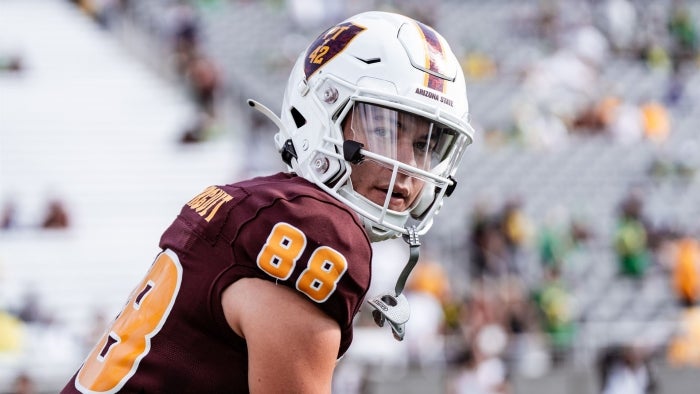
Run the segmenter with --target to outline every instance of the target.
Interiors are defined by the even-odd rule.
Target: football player
[[[413,253],[394,291],[373,300],[377,323],[389,322],[396,337],[402,339],[402,325],[408,317],[400,292],[417,256],[418,237],[429,230],[444,198],[456,186],[453,177],[464,150],[472,141],[464,76],[458,62],[444,38],[429,26],[397,14],[370,11],[352,17],[323,32],[299,57],[290,75],[279,118],[254,100],[248,103],[270,117],[280,128],[274,139],[289,172],[208,188],[187,202],[160,240],[161,252],[140,284],[135,287],[125,306],[62,392],[67,393],[159,392],[220,393],[329,393],[336,360],[346,352],[352,340],[354,316],[358,313],[370,283],[371,242],[404,236]]]

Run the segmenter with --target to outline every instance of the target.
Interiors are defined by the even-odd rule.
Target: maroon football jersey
[[[221,303],[222,292],[239,278],[253,277],[272,281],[300,292],[339,324],[342,334],[338,357],[346,351],[352,340],[353,318],[359,310],[370,283],[371,261],[370,243],[357,214],[305,179],[291,174],[282,173],[230,185],[210,187],[187,203],[171,226],[164,233],[160,242],[163,251],[155,260],[143,281],[135,288],[123,310],[62,392],[231,393],[248,392],[246,342],[227,325]]]

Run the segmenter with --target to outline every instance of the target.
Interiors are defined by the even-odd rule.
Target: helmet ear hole
[[[304,116],[294,107],[290,108],[290,112],[297,128],[300,128],[306,124],[306,120]]]

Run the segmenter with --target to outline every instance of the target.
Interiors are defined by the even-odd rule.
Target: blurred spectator
[[[570,220],[570,224],[569,229],[573,244],[574,247],[577,247],[592,239],[596,235],[590,224],[586,218],[580,215],[574,215]]]
[[[687,186],[693,179],[697,170],[696,157],[694,153],[698,143],[691,141],[686,141],[680,152],[671,153],[662,151],[658,152],[651,162],[647,169],[647,173],[657,185],[666,182],[681,186]]]
[[[547,212],[543,221],[538,230],[537,244],[540,263],[543,270],[554,268],[561,270],[565,269],[566,261],[570,253],[592,237],[591,230],[586,222],[581,217],[571,217],[563,206],[557,206],[552,208]]]
[[[685,97],[686,86],[690,72],[680,66],[675,62],[672,67],[667,87],[662,101],[671,108],[680,106],[683,102]]]
[[[69,215],[62,201],[57,199],[53,199],[48,202],[47,209],[44,218],[41,223],[41,228],[46,229],[63,229],[68,228],[70,224]]]
[[[644,137],[644,120],[640,108],[636,104],[632,103],[625,99],[619,99],[612,110],[612,116],[607,124],[607,132],[617,142],[624,145],[629,145],[641,141]]]
[[[194,120],[191,121],[183,131],[180,137],[179,141],[183,144],[198,143],[204,141],[210,133],[209,130],[212,124],[212,119],[205,114],[200,112],[196,115]]]
[[[556,213],[550,213],[539,230],[538,239],[538,252],[541,265],[544,270],[553,268],[562,269],[564,264],[565,258],[569,249],[570,241],[566,230],[560,221],[561,220]]]
[[[474,208],[471,216],[468,220],[469,226],[467,233],[469,236],[467,242],[466,248],[469,252],[469,271],[471,278],[481,278],[487,271],[487,261],[485,251],[486,234],[489,220],[489,215],[486,208],[483,204],[477,204]]]
[[[499,305],[495,300],[495,287],[482,281],[475,281],[464,301],[460,316],[460,328],[463,341],[468,344],[473,343],[476,339],[478,333],[482,327],[491,324],[496,324],[502,322],[502,314],[499,309]]]
[[[614,346],[604,349],[601,354],[599,361],[599,366],[600,380],[602,388],[601,394],[649,394],[657,392],[657,383],[649,363],[649,354],[643,349],[633,345],[626,345],[624,346]]]
[[[179,142],[186,143],[194,143],[204,141],[215,133],[217,125],[217,102],[223,90],[222,73],[214,59],[205,53],[201,40],[202,21],[194,5],[187,1],[179,0],[169,7],[169,23],[171,34],[175,69],[178,76],[186,86],[197,108],[195,117],[182,132]]]
[[[650,228],[642,216],[643,203],[640,191],[635,189],[628,194],[621,204],[614,236],[614,243],[618,261],[619,271],[622,275],[633,278],[640,278],[644,276],[650,263],[650,252],[648,246],[648,237]]]
[[[488,208],[484,205],[477,205],[472,214],[469,235],[469,242],[468,249],[470,252],[470,271],[472,278],[476,279],[493,278],[498,278],[507,274],[509,269],[509,264],[510,258],[507,243],[502,229],[501,220],[495,213],[490,212]]]
[[[507,392],[503,388],[488,382],[493,379],[488,375],[493,375],[485,366],[480,363],[474,351],[470,348],[466,348],[460,352],[455,361],[456,367],[454,374],[450,376],[448,383],[447,394],[497,394]],[[498,375],[503,372],[497,372]]]
[[[218,67],[212,59],[205,55],[197,54],[190,62],[185,65],[185,77],[190,91],[197,108],[197,115],[195,120],[190,124],[181,137],[181,142],[186,143],[201,142],[211,137],[217,124],[217,100],[222,91],[221,73]]]
[[[675,66],[667,49],[658,37],[652,37],[644,50],[643,56],[648,67],[655,70],[665,70]]]
[[[459,353],[454,362],[456,366],[454,374],[449,378],[447,394],[488,394],[489,392],[485,390],[479,382],[478,373],[478,365],[472,349],[464,349]]]
[[[700,243],[689,235],[676,241],[676,256],[674,264],[672,268],[672,278],[673,288],[680,304],[685,307],[690,307],[697,304],[700,299]]]
[[[611,44],[612,49],[619,53],[624,54],[635,51],[637,43],[637,27],[638,19],[637,10],[633,2],[629,0],[606,0],[602,2],[603,12],[603,22],[607,36]]]
[[[199,110],[211,117],[216,115],[215,111],[216,97],[221,88],[221,74],[215,62],[210,58],[204,55],[198,54],[187,64],[185,74],[193,94],[195,102],[198,106]]]
[[[412,272],[407,284],[407,288],[414,292],[426,293],[442,304],[450,301],[451,297],[451,289],[448,274],[441,264],[429,258],[422,258]]]
[[[665,105],[661,102],[654,100],[646,100],[637,105],[614,93],[609,93],[601,98],[589,111],[584,113],[573,125],[577,128],[582,128],[586,131],[604,131],[622,144],[631,144],[646,138],[656,143],[661,143],[667,140],[671,131],[671,117]]]
[[[510,393],[510,377],[512,373],[525,373],[530,376],[543,374],[549,367],[549,357],[541,343],[537,344],[532,330],[539,330],[537,323],[537,316],[523,282],[518,277],[512,276],[496,281],[476,281],[473,285],[462,309],[461,321],[462,341],[473,354],[475,363],[471,371],[466,367],[466,375],[463,380],[457,375],[454,380],[458,381],[477,378],[481,389],[488,393]],[[467,393],[469,388],[465,383],[461,387]]]
[[[660,153],[655,156],[652,160],[647,169],[647,173],[655,182],[659,183],[664,180],[672,176],[675,171],[675,163],[669,158],[667,154]]]
[[[697,153],[700,146],[697,140],[689,140],[691,141],[684,140],[683,145],[677,153],[675,160],[676,164],[676,175],[683,185],[688,185],[694,178],[696,173],[700,167],[700,160]]]
[[[178,75],[185,75],[188,63],[189,64],[199,49],[200,30],[201,30],[199,17],[196,10],[188,1],[178,0],[168,9],[173,42],[172,46],[175,58],[175,67]]]
[[[608,57],[608,42],[601,32],[592,25],[586,25],[574,30],[563,40],[564,44],[554,53],[539,60],[528,69],[519,94],[515,101],[514,115],[517,128],[523,136],[526,143],[531,146],[547,148],[556,148],[566,143],[569,131],[579,118],[589,112],[600,97],[600,77],[601,69]]]
[[[8,54],[0,53],[0,72],[7,72],[18,73],[24,70],[24,64],[23,59],[20,55],[12,54]]]
[[[487,324],[478,331],[474,345],[475,354],[478,364],[477,374],[479,383],[487,392],[494,393],[505,394],[510,392],[509,379],[509,372],[507,366],[503,357],[505,352],[508,339],[507,334],[502,325],[498,324]]]
[[[622,102],[622,98],[615,94],[607,94],[598,103],[595,109],[596,113],[595,127],[601,127],[605,129],[609,129],[615,120],[617,113],[617,109]]]
[[[39,293],[34,289],[28,286],[22,298],[21,303],[16,313],[18,318],[25,323],[32,324],[50,324],[52,320],[45,312],[42,307]]]
[[[700,307],[694,306],[683,310],[680,317],[677,331],[670,340],[666,354],[668,363],[674,366],[685,366],[700,367]]]
[[[557,0],[539,0],[537,3],[535,21],[536,31],[538,39],[547,45],[553,45],[560,28],[560,23],[559,19],[560,11],[560,2]]]
[[[509,336],[514,337],[527,333],[532,328],[533,322],[533,311],[529,302],[524,282],[518,276],[513,276],[504,281],[501,287],[501,300],[503,307],[503,321]]]
[[[686,63],[690,62],[694,62],[697,55],[698,40],[696,23],[690,10],[683,0],[672,0],[671,9],[669,14],[668,29],[672,41],[670,51],[674,63],[681,67]]]
[[[33,394],[37,393],[35,383],[33,378],[27,373],[21,372],[16,377],[13,383],[13,391],[10,392],[13,394]]]
[[[471,51],[463,59],[461,63],[465,73],[465,77],[476,80],[486,79],[495,75],[497,71],[497,65],[494,59],[486,53],[475,51]]]
[[[560,271],[554,267],[546,270],[541,284],[533,292],[533,299],[537,307],[540,318],[540,325],[549,338],[551,349],[552,360],[555,365],[559,364],[567,359],[575,338],[576,330],[576,323],[574,312],[573,298],[568,288],[560,277]]]
[[[5,201],[2,212],[0,214],[0,229],[6,230],[15,227],[17,224],[16,220],[17,210],[14,201]]]
[[[0,354],[7,352],[19,352],[22,348],[24,344],[24,326],[21,320],[6,311],[0,309]]]
[[[640,108],[643,121],[643,128],[645,137],[655,143],[661,143],[667,140],[671,131],[671,121],[669,112],[663,104],[654,100],[650,100],[643,103]]]
[[[406,324],[406,339],[409,359],[409,363],[414,366],[424,367],[444,364],[445,345],[444,341],[445,321],[444,305],[450,296],[449,280],[443,268],[437,262],[429,260],[422,260],[417,264],[408,280],[405,293],[410,305],[412,318]]]
[[[508,336],[508,342],[504,354],[504,360],[507,364],[509,369],[520,375],[532,376],[541,376],[549,367],[550,361],[547,349],[535,337],[541,337],[537,313],[528,295],[525,283],[519,277],[511,277],[501,285],[501,300],[503,312],[502,323]]]
[[[578,134],[597,134],[604,131],[608,131],[617,114],[617,110],[622,101],[617,95],[609,93],[604,95],[587,110],[584,110],[574,122],[573,127]]]
[[[507,249],[508,255],[508,271],[516,275],[522,273],[524,268],[524,250],[529,242],[532,235],[532,226],[529,219],[523,210],[522,201],[517,198],[513,198],[506,202],[501,213],[500,226]]]

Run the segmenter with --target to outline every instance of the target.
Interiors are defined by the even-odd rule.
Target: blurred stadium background
[[[700,382],[700,313],[695,305],[700,293],[700,182],[697,178],[700,87],[697,26],[700,19],[700,2],[692,0],[413,0],[409,1],[235,0],[0,0],[0,393],[57,392],[68,380],[156,255],[158,238],[184,203],[206,186],[283,169],[272,145],[273,125],[244,106],[251,97],[278,111],[287,75],[295,58],[309,41],[333,22],[362,10],[395,10],[431,24],[446,37],[463,62],[477,140],[468,150],[457,177],[459,185],[423,243],[422,259],[407,289],[414,310],[405,342],[394,342],[388,330],[372,327],[364,311],[358,319],[357,338],[350,353],[338,365],[333,393],[695,393]],[[376,245],[373,292],[391,288],[408,254],[401,240]]]

